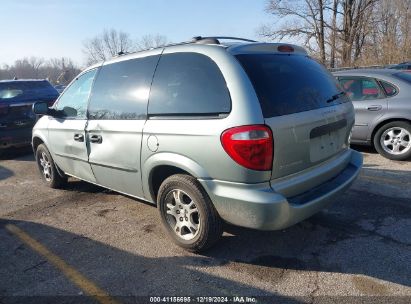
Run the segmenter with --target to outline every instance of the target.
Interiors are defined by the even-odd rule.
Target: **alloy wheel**
[[[176,235],[181,238],[185,240],[191,240],[196,237],[200,229],[201,222],[199,212],[195,202],[191,198],[188,194],[183,191],[179,189],[175,189],[170,192],[172,196],[171,202],[168,202],[166,206],[167,220],[168,223]]]
[[[388,153],[395,155],[400,155],[408,152],[411,148],[411,135],[409,131],[401,127],[391,127],[383,132],[380,139],[381,147]]]
[[[39,160],[42,171],[44,177],[47,181],[51,181],[52,177],[52,173],[51,164],[45,152],[42,152]]]

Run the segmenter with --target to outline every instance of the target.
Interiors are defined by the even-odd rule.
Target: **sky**
[[[9,0],[0,0],[0,64],[12,64],[15,60],[32,56],[41,57],[46,59],[54,57],[71,57],[79,66],[84,64],[85,56],[82,50],[82,44],[86,39],[94,37],[104,30],[112,28],[129,33],[132,39],[137,39],[148,34],[160,34],[166,36],[169,41],[176,42],[189,40],[192,36],[234,36],[255,39],[259,39],[257,30],[261,25],[273,22],[274,18],[264,11],[267,0],[127,0]]]

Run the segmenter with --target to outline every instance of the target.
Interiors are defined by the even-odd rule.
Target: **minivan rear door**
[[[285,54],[251,53],[236,55],[249,77],[255,89],[260,102],[265,122],[273,130],[274,146],[274,153],[272,175],[272,179],[296,173],[324,162],[348,148],[348,138],[354,119],[352,105],[346,95],[342,92],[333,76],[321,65],[313,59],[305,55],[285,53]]]

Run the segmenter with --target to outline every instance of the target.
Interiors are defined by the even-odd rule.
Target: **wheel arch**
[[[153,155],[146,160],[142,169],[143,189],[146,198],[149,199],[156,204],[157,196],[160,185],[168,177],[175,174],[186,174],[198,178],[206,179],[209,178],[207,171],[194,161],[187,157],[172,153],[159,153]]]
[[[32,146],[34,153],[36,152],[37,148],[40,144],[44,144],[45,142],[42,138],[38,136],[34,136],[32,140]]]

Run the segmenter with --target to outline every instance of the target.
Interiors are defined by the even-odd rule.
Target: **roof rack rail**
[[[206,43],[215,42],[213,43],[220,44],[220,41],[218,40],[233,40],[249,42],[257,42],[257,41],[249,39],[237,37],[225,36],[212,36],[204,37],[200,36],[196,36],[192,38],[192,42],[197,43],[202,43],[200,42]]]
[[[160,45],[156,47],[151,47],[134,52],[125,52],[121,51],[119,52],[114,56],[112,57],[117,57],[134,53],[160,48],[174,46],[184,45],[196,43],[197,44],[220,44],[220,40],[233,40],[249,42],[259,42],[254,40],[244,38],[225,36],[210,36],[204,37],[200,36],[196,36],[191,39],[191,40],[175,43],[171,43],[163,45]]]

